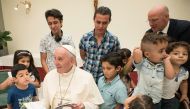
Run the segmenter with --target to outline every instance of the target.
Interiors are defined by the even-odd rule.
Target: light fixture
[[[15,7],[14,6],[14,10],[18,11],[17,10],[19,9],[20,5],[20,4],[24,5],[25,11],[26,9],[26,14],[28,14],[30,12],[31,8],[31,4],[30,0],[18,0],[18,1]]]

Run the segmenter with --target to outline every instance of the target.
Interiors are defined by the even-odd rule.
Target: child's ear
[[[14,78],[14,82],[17,83],[18,83],[18,79],[15,77]]]
[[[122,67],[120,66],[119,65],[116,69],[117,72],[121,71]]]
[[[144,56],[147,58],[149,57],[149,52],[145,51],[147,52],[144,52]]]

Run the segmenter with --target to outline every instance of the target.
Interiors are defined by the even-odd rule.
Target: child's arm
[[[183,80],[181,84],[180,85],[180,90],[182,95],[180,99],[180,101],[186,100],[189,104],[189,100],[187,96],[188,90],[188,81],[187,80]]]
[[[41,86],[39,81],[38,81],[36,78],[34,82],[31,78],[31,80],[30,83],[34,85],[36,88],[40,88],[40,86]]]
[[[12,109],[12,105],[11,104],[7,104],[7,109]]]
[[[117,103],[115,108],[113,109],[121,109],[122,108],[122,104]]]
[[[132,71],[133,69],[132,67],[133,63],[132,62],[133,60],[131,55],[128,60],[128,61],[125,66],[125,70],[127,73]]]
[[[135,48],[133,51],[133,59],[136,64],[140,63],[141,62],[143,58],[143,54],[141,49],[139,48]]]
[[[6,89],[8,87],[14,83],[14,79],[12,77],[8,77],[7,79],[0,84],[0,90]]]
[[[168,54],[164,60],[163,58],[164,66],[165,74],[166,78],[171,79],[173,79],[176,75],[175,71],[172,64],[171,65],[170,57]]]

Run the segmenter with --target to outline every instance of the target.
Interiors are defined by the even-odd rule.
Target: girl
[[[121,79],[123,81],[127,88],[127,89],[128,92],[132,91],[129,89],[132,89],[136,86],[132,79],[131,80],[130,73],[133,71],[134,67],[132,63],[131,52],[130,50],[126,48],[121,48],[123,49],[119,49],[117,52],[121,55],[123,63],[125,64],[124,67],[123,66],[119,72],[118,72]]]
[[[34,62],[32,54],[27,50],[16,50],[14,54],[13,65],[19,64],[23,64],[27,67],[29,72],[30,72],[31,81],[29,82],[32,84],[37,88],[41,87],[40,86],[40,79],[39,74],[34,64]]]
[[[104,103],[100,105],[100,109],[120,109],[124,103],[124,102],[127,97],[127,90],[124,84],[121,80],[118,73],[124,65],[122,61],[122,57],[117,53],[116,52],[112,52],[106,55],[102,58],[101,59],[102,68],[104,75],[104,76],[99,79],[98,83],[98,87],[102,96],[104,100]]]
[[[162,109],[169,109],[167,108],[174,109],[178,109],[179,103],[179,102],[176,97],[175,99],[175,94],[179,87],[182,94],[181,99],[182,100],[187,100],[187,103],[189,100],[187,96],[188,85],[187,81],[189,73],[188,72],[182,65],[186,63],[188,59],[190,50],[190,47],[188,43],[181,41],[177,42],[173,42],[169,44],[166,50],[166,53],[170,55],[170,60],[172,64],[176,74],[176,78],[175,76],[174,79],[168,80],[170,79],[164,78],[163,88],[162,103]]]

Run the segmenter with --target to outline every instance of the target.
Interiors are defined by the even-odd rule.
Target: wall
[[[4,26],[3,17],[2,11],[1,0],[0,2],[0,31],[3,31],[4,30]]]
[[[49,28],[47,24],[44,16],[44,12],[48,9],[55,8],[60,9],[64,16],[63,27],[64,34],[68,34],[72,36],[76,46],[78,50],[79,41],[83,34],[93,29],[94,25],[93,24],[93,15],[94,11],[93,4],[93,0],[31,0],[32,6],[31,12],[27,15],[25,12],[24,7],[21,5],[19,10],[17,12],[13,9],[16,4],[16,0],[1,0],[2,4],[3,13],[5,29],[12,31],[13,41],[8,43],[9,48],[9,52],[12,53],[18,49],[27,49],[38,54],[39,50],[39,44],[40,40],[46,33],[50,32]],[[157,4],[164,4],[168,6],[170,10],[170,16],[174,18],[178,18],[183,19],[190,20],[190,13],[187,11],[190,10],[190,0],[99,0],[99,5],[109,6],[112,11],[112,20],[109,26],[108,30],[117,35],[119,38],[122,47],[126,47],[132,49],[137,46],[139,46],[140,40],[146,30],[149,28],[147,20],[147,13],[150,8]]]

